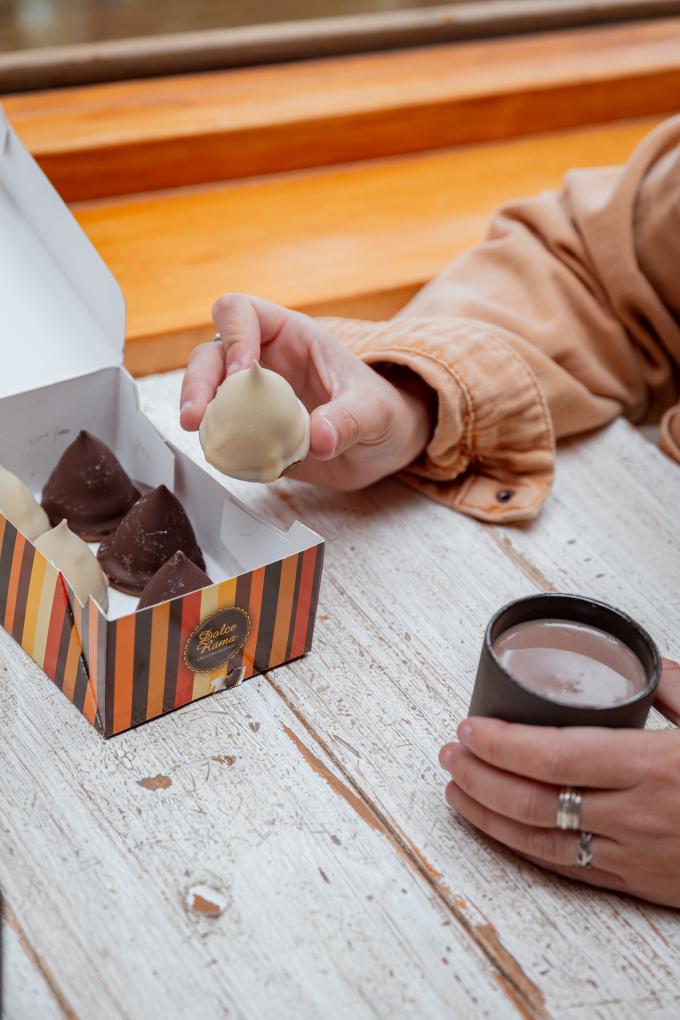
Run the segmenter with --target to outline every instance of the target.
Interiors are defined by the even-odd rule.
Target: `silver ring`
[[[218,331],[213,337],[211,342],[222,342],[222,338],[220,333]]]
[[[584,868],[591,868],[593,860],[593,854],[590,848],[591,843],[593,838],[592,833],[585,832],[581,832],[578,843],[577,856],[577,866]]]
[[[560,791],[558,800],[558,804],[556,818],[556,827],[562,830],[571,830],[575,831],[580,829],[580,817],[582,801],[582,795],[578,790],[568,787]]]

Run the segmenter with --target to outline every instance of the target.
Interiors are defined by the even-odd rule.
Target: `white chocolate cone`
[[[85,605],[90,594],[105,613],[108,608],[108,580],[101,569],[95,556],[85,542],[71,531],[65,520],[57,526],[40,537],[35,543],[36,548],[62,573],[75,592],[81,603]]]
[[[0,511],[9,521],[16,528],[32,542],[39,536],[50,529],[50,522],[44,510],[39,505],[24,482],[10,471],[0,466]]]
[[[225,475],[245,481],[272,482],[281,476],[289,467],[308,456],[310,441],[310,416],[287,381],[282,376],[255,363],[250,369],[237,372],[226,379],[207,408],[200,427],[200,440],[207,461]]]

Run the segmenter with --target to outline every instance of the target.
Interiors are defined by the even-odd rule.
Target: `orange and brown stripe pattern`
[[[311,647],[323,562],[324,544],[178,599],[108,622],[91,600],[83,608],[63,576],[0,514],[0,622],[91,723],[107,738],[230,685],[231,678],[246,679],[304,654]],[[185,660],[185,648],[191,634],[202,622],[218,611],[233,606],[247,612],[251,624],[245,643],[223,667],[206,673],[192,672]]]
[[[0,514],[0,622],[4,627],[93,725],[103,728],[97,710],[97,693],[90,680],[88,665],[91,642],[90,626],[82,618],[87,615],[59,572]],[[97,641],[97,626],[93,638]],[[97,617],[96,607],[92,607]]]
[[[323,543],[305,552],[119,620],[108,622],[106,706],[104,736],[113,735],[222,689],[229,682],[225,679],[244,666],[243,679],[259,674],[292,658],[303,655],[311,646],[323,561]],[[246,611],[250,620],[250,629],[244,646],[220,669],[204,673],[194,673],[185,662],[185,648],[190,636],[201,622],[218,611],[232,605]]]

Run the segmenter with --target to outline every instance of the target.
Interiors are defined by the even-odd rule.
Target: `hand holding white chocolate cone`
[[[216,443],[207,409],[211,401],[218,408],[217,392],[220,385],[245,376],[255,361],[289,382],[293,424],[298,418],[300,401],[310,412],[309,453],[296,465],[307,445],[298,449],[294,423],[278,463],[268,472],[271,479],[289,464],[292,478],[350,492],[409,466],[425,451],[436,423],[436,394],[416,375],[396,365],[389,368],[389,379],[365,363],[332,333],[327,324],[253,296],[224,294],[214,305],[213,316],[222,342],[201,344],[192,352],[182,388],[180,418],[182,426],[191,432],[202,426],[204,445]],[[253,474],[235,474],[233,464],[215,459],[210,463],[239,477],[253,478]],[[262,423],[255,415],[252,436],[261,436]]]
[[[208,405],[199,430],[201,444],[207,461],[227,476],[242,480],[268,483],[276,480],[292,466],[307,457],[310,445],[310,415],[285,378],[255,362],[249,368],[232,374],[220,386],[214,398]]]
[[[50,529],[50,523],[46,513],[39,505],[24,482],[10,471],[0,466],[0,511],[12,525],[31,541],[33,541]]]
[[[88,597],[92,596],[105,613],[108,608],[108,581],[94,555],[86,543],[69,529],[65,519],[56,527],[39,537],[35,543],[36,548],[62,573],[82,604],[86,604]]]

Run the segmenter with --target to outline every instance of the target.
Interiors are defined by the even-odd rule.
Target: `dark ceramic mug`
[[[599,726],[617,728],[643,728],[653,702],[661,671],[661,659],[656,645],[648,633],[628,615],[606,604],[578,595],[546,593],[527,597],[509,603],[493,616],[486,630],[468,715],[493,717],[512,722],[553,726]],[[509,673],[496,656],[493,645],[497,638],[508,629],[522,623],[550,618],[574,622],[598,628],[617,638],[629,647],[642,663],[647,680],[645,687],[626,700],[613,705],[598,707],[559,703],[523,685]]]

